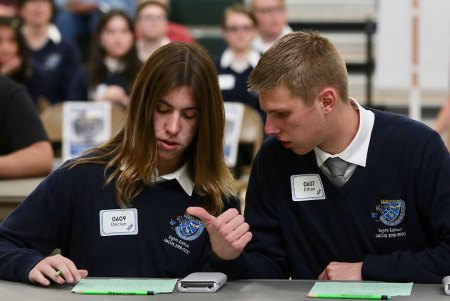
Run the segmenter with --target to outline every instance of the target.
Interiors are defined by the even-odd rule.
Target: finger
[[[198,207],[190,207],[185,211],[189,214],[194,216],[198,218],[206,225],[210,223],[216,219],[216,218],[208,213],[204,208]]]
[[[224,225],[228,223],[238,216],[240,216],[240,214],[238,210],[234,208],[233,208],[226,210],[226,211],[216,218],[215,223],[219,225],[223,224]]]
[[[326,277],[326,269],[324,269],[320,275],[319,274],[318,280],[327,280]]]
[[[57,268],[47,264],[38,268],[39,271],[47,278],[53,281],[58,284],[64,284],[65,280],[56,273],[57,272]]]
[[[34,270],[34,269],[30,272],[29,277],[29,279],[31,283],[35,283],[40,284],[46,286],[50,285],[50,281],[38,270]]]
[[[245,234],[241,236],[238,240],[233,243],[233,246],[238,249],[241,250],[243,250],[247,244],[251,241],[252,237],[252,233],[250,232],[246,232]]]
[[[86,277],[88,273],[87,270],[79,270],[76,266],[74,262],[69,259],[65,257],[61,256],[64,265],[59,265],[58,269],[60,270],[62,275],[68,283],[79,282],[82,278]]]
[[[245,223],[240,224],[237,228],[230,232],[226,235],[226,239],[230,242],[232,242],[239,239],[246,233],[249,231],[250,227],[248,224],[248,223],[243,222]]]
[[[78,270],[79,274],[81,278],[84,278],[88,276],[88,271],[86,270]],[[78,280],[78,283],[80,280],[82,279]]]

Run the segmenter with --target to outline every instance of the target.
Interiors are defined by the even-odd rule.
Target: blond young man
[[[348,77],[344,61],[333,44],[327,39],[314,32],[296,32],[285,36],[264,54],[249,78],[250,89],[259,92],[261,108],[267,113],[265,132],[273,137],[267,139],[254,160],[246,197],[245,221],[236,216],[231,219],[212,217],[199,208],[189,208],[188,212],[201,218],[209,231],[213,250],[217,256],[216,267],[227,272],[230,277],[253,278],[286,278],[332,280],[365,280],[434,283],[440,283],[443,277],[450,274],[450,155],[439,135],[427,126],[399,115],[364,108],[348,95]]]

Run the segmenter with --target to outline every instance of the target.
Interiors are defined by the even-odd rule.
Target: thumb
[[[198,207],[190,207],[185,211],[189,214],[194,216],[198,218],[206,225],[210,223],[215,220],[215,217],[209,214],[204,208]]]

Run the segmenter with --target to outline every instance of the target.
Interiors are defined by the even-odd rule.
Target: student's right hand
[[[215,255],[224,260],[231,260],[237,258],[242,252],[244,248],[252,238],[252,234],[249,230],[249,225],[245,221],[244,217],[235,209],[229,209],[217,217],[212,216],[204,209],[200,207],[188,207],[187,213],[201,219],[205,226],[210,236],[211,248]]]
[[[78,282],[83,278],[85,278],[88,274],[88,270],[78,270],[73,262],[69,259],[59,254],[47,257],[40,261],[30,272],[28,276],[30,283],[37,283],[43,285],[49,285],[51,280],[58,284]],[[61,275],[56,275],[57,270],[61,271]]]

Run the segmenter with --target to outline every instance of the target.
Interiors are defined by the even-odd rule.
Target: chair
[[[264,134],[263,135],[263,130],[264,126],[261,117],[260,113],[249,105],[244,105],[244,111],[239,141],[240,144],[252,144],[252,159],[254,158],[260,147],[262,143]],[[251,168],[251,163],[242,167],[241,175],[237,180],[238,189],[241,200],[241,209],[243,213],[245,206],[245,196]]]
[[[56,156],[60,155],[60,151],[62,139],[62,128],[63,120],[62,122],[63,110],[63,103],[59,103],[52,105],[45,108],[40,115],[40,118],[42,122],[49,139],[53,146],[55,150]],[[111,105],[111,136],[116,135],[123,127],[125,123],[126,118],[126,114],[125,110],[121,107],[117,105]]]

